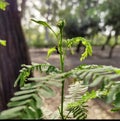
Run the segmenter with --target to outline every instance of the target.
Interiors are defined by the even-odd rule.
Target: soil
[[[91,64],[106,65],[110,65],[116,67],[120,67],[120,53],[119,55],[120,50],[120,46],[116,46],[116,47],[113,52],[112,59],[108,58],[109,50],[111,48],[107,47],[105,51],[101,51],[101,47],[93,47],[93,54],[94,55],[90,56],[82,62],[80,62],[79,58],[80,56],[81,55],[76,53],[73,55],[69,52],[68,51],[65,59],[65,71],[69,70],[81,64]],[[87,119],[120,119],[120,112],[114,113],[110,111],[111,107],[110,105],[106,105],[103,101],[96,99],[88,102],[89,107],[88,108],[88,115]],[[48,62],[53,65],[59,68],[59,55],[55,53],[52,55],[50,57],[47,61],[46,57],[48,49],[49,48],[40,48],[38,49],[32,48],[30,49],[29,50],[32,63],[33,62],[40,63],[44,63]],[[47,99],[46,102],[46,108],[48,108],[53,111],[57,109],[57,107],[60,103],[60,90],[56,88],[55,89],[57,92],[56,96],[50,99]],[[64,85],[68,85],[66,87],[66,90],[69,84],[68,83]]]

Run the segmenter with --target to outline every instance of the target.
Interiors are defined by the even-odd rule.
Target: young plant
[[[37,23],[41,24],[48,27],[48,28],[52,30],[52,31],[55,35],[57,39],[58,43],[57,47],[54,47],[49,50],[47,56],[49,57],[54,51],[58,51],[60,56],[60,69],[63,74],[64,71],[64,65],[65,51],[63,47],[63,30],[65,22],[64,20],[60,20],[57,24],[57,28],[58,26],[60,33],[59,31],[59,35],[58,36],[50,26],[49,24],[48,26],[48,23],[41,21],[37,21],[32,19],[32,21],[33,21]],[[88,55],[92,55],[92,49],[89,42],[83,38],[81,37],[77,37],[79,38],[74,38],[70,40],[66,40],[65,42],[67,45],[67,47],[71,47],[73,43],[79,43],[77,42],[82,41],[82,44],[86,46],[86,50],[82,55],[81,60],[85,59]],[[60,110],[61,118],[64,119],[63,109],[64,97],[64,85],[65,81],[63,78],[62,82],[61,93],[61,108]]]
[[[59,55],[60,59],[60,69],[57,68],[52,65],[47,63],[43,64],[37,64],[35,63],[31,65],[22,65],[22,69],[20,70],[20,74],[17,79],[14,86],[18,84],[20,85],[20,91],[19,91],[15,93],[13,98],[11,98],[9,103],[8,104],[9,109],[5,110],[0,113],[0,119],[86,119],[87,117],[87,107],[86,102],[91,99],[98,98],[104,99],[107,103],[112,103],[114,107],[112,111],[120,110],[120,98],[119,100],[120,92],[120,80],[119,82],[120,74],[120,69],[115,67],[110,66],[98,65],[81,65],[66,72],[64,70],[64,62],[66,51],[64,50],[66,50],[63,46],[63,40],[64,42],[66,46],[66,47],[71,48],[75,43],[75,45],[79,43],[80,42],[85,46],[85,50],[82,54],[79,61],[83,61],[87,56],[92,55],[92,48],[89,42],[89,41],[84,38],[80,37],[64,40],[63,39],[63,28],[65,23],[64,20],[60,20],[57,24],[57,26],[59,29],[59,33],[57,34],[52,28],[49,24],[43,21],[38,21],[33,19],[31,20],[41,25],[48,27],[54,34],[58,43],[58,45],[48,50],[47,56],[49,59],[49,57],[52,53],[56,51]],[[42,101],[43,97],[46,98],[51,98],[55,93],[51,86],[56,86],[61,88],[61,102],[60,106],[57,111],[50,113],[46,116],[46,111],[42,106]],[[65,81],[70,78],[73,80],[73,83],[69,85],[68,91],[68,95],[64,95],[64,87]],[[36,70],[38,71],[42,74],[47,74],[38,78],[39,77],[29,77],[31,72],[35,71]]]

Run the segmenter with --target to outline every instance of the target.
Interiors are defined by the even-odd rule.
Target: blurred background
[[[63,19],[65,19],[66,23],[64,30],[64,38],[70,38],[74,37],[79,36],[85,37],[89,39],[92,45],[99,46],[101,46],[102,51],[106,48],[102,45],[107,45],[111,47],[112,47],[119,44],[120,43],[119,39],[119,35],[120,21],[119,23],[120,15],[119,11],[120,7],[120,1],[118,0],[66,0],[58,0],[60,1],[54,0],[42,0],[44,1],[38,0],[33,1],[31,0],[19,0],[18,3],[18,7],[19,11],[22,11],[21,16],[22,25],[26,38],[27,42],[30,47],[43,47],[47,46],[47,47],[55,44],[55,39],[51,33],[48,29],[36,24],[31,21],[31,17],[37,20],[43,20],[47,22],[51,25],[53,25],[53,28],[57,31],[55,26],[58,20],[62,18]]]
[[[80,43],[75,47],[74,46],[75,54],[73,55],[68,52],[67,57],[65,61],[65,70],[68,70],[78,65],[83,64],[98,64],[109,65],[113,66],[120,67],[120,61],[119,63],[120,57],[119,53],[120,51],[120,35],[119,37],[120,31],[120,0],[6,0],[9,4],[4,11],[0,9],[0,38],[7,41],[6,47],[0,46],[0,81],[1,79],[0,86],[0,94],[2,98],[0,98],[0,110],[7,109],[6,105],[15,90],[19,90],[19,88],[13,89],[13,84],[19,73],[20,67],[21,69],[21,64],[31,64],[31,62],[35,62],[39,63],[48,62],[58,67],[59,67],[59,55],[55,53],[47,61],[46,58],[48,48],[56,46],[57,43],[53,34],[47,27],[44,27],[33,22],[31,19],[40,20],[48,22],[57,33],[58,31],[56,24],[60,18],[65,20],[65,26],[63,32],[63,38],[67,39],[80,36],[85,38],[89,40],[93,48],[93,55],[87,58],[84,62],[80,62],[79,58],[82,51],[82,47]],[[119,114],[114,114],[110,112],[109,108],[102,102],[98,103],[94,102],[90,102],[91,109],[96,111],[94,112],[90,112],[88,119],[92,119],[94,116],[94,119],[110,119],[114,118],[115,119],[120,118]]]

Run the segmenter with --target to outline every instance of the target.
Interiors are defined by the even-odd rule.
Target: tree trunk
[[[115,38],[115,42],[110,49],[108,58],[112,58],[113,51],[116,46],[118,43],[118,35],[120,34],[116,33],[119,31],[116,31]]]
[[[0,10],[0,39],[6,40],[7,41],[7,45],[4,47],[0,45],[0,112],[8,107],[6,106],[9,100],[13,95],[13,93],[19,88],[14,88],[13,86],[16,79],[19,73],[19,71],[21,68],[21,64],[31,64],[29,56],[27,47],[24,36],[21,26],[20,18],[17,7],[17,1],[15,0],[6,0],[9,4],[9,5],[5,11]]]
[[[112,30],[111,32],[110,30],[109,36],[108,34],[107,39],[105,43],[102,47],[101,50],[105,50],[105,46],[109,44],[111,37]]]

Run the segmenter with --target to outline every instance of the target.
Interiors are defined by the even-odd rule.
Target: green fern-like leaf
[[[85,85],[89,87],[87,88],[94,88],[95,86],[96,90],[100,90],[99,94],[105,99],[107,103],[111,103],[111,104],[113,103],[114,105],[115,100],[117,100],[116,96],[115,95],[120,92],[119,88],[120,86],[120,80],[119,82],[120,76],[120,72],[119,74],[120,69],[116,67],[111,66],[99,65],[82,65],[78,67],[70,71],[72,71],[71,77],[73,75],[74,75],[73,78],[77,78],[78,80],[82,80],[82,85]]]
[[[113,82],[113,79],[116,80],[119,78],[120,78],[120,74],[116,73],[116,70],[118,70],[118,68],[110,66],[106,66],[102,65],[104,66],[94,65],[82,65],[78,67],[72,70],[71,70],[73,74],[74,72],[74,77],[77,76],[75,77],[81,80],[85,80],[82,82],[85,84],[87,83],[89,87],[94,87],[98,85],[102,82],[106,80],[108,80],[108,84],[109,82]]]
[[[67,111],[70,113],[72,113],[72,117],[75,119],[86,119],[87,117],[87,107],[86,109],[87,105],[85,103],[89,100],[93,98],[96,98],[97,96],[95,91],[93,91],[90,93],[89,93],[85,91],[84,94],[81,94],[81,93],[78,95],[76,96],[80,98],[78,99],[73,101],[73,99],[71,103],[68,103],[67,107]],[[71,93],[68,95],[73,95]],[[73,97],[75,96],[71,97],[71,98],[75,98]],[[83,89],[78,89],[81,90]]]
[[[30,19],[36,23],[43,25],[44,27],[48,27],[54,34],[57,38],[57,34],[55,32],[48,23],[44,21],[40,21],[32,19]]]
[[[41,107],[43,103],[43,98],[41,97],[48,98],[52,97],[56,94],[55,93],[51,87],[51,85],[58,86],[58,85],[61,86],[60,83],[63,80],[59,80],[59,78],[62,78],[60,77],[66,74],[60,74],[61,71],[55,67],[49,64],[36,64],[36,63],[32,65],[22,65],[23,68],[20,70],[20,74],[17,79],[15,85],[19,82],[20,82],[21,86],[20,91],[18,91],[14,93],[14,97],[11,98],[9,103],[8,104],[9,109],[4,112],[3,111],[0,115],[1,120],[2,118],[6,119],[10,118],[11,119],[17,119],[15,118],[22,119],[41,119],[43,115],[42,114]],[[41,73],[46,73],[46,78],[42,77],[41,76],[37,82],[35,78],[29,78],[30,73],[35,70],[39,71]],[[13,114],[14,112],[13,113],[14,109],[16,112],[16,107],[25,107],[22,109],[20,108],[16,114],[17,115]],[[52,81],[48,82],[50,81],[48,80],[52,80],[52,76],[54,81],[55,79],[55,81],[53,84]],[[56,73],[59,73],[57,77]],[[26,83],[26,81],[29,81],[29,83]],[[7,115],[7,117],[4,116]],[[56,80],[57,78],[58,80]],[[11,111],[12,109],[13,111]],[[50,75],[50,78],[49,77]],[[33,81],[30,81],[31,80]]]
[[[19,106],[21,107],[15,107],[4,111],[0,113],[0,119],[14,119],[20,116],[21,115],[20,111],[25,109],[27,107],[23,106]]]
[[[27,118],[27,119],[31,118],[36,119],[41,119],[43,115],[41,110],[42,102],[42,98],[51,97],[55,94],[51,86],[61,86],[61,81],[62,83],[63,79],[65,80],[68,78],[72,78],[76,81],[72,84],[71,84],[68,91],[69,93],[65,98],[65,103],[67,99],[68,101],[69,99],[68,104],[69,104],[67,108],[68,113],[72,113],[72,116],[76,119],[82,119],[86,118],[86,110],[85,103],[90,99],[92,99],[98,97],[106,97],[107,102],[113,103],[116,109],[117,109],[119,105],[119,101],[118,97],[120,90],[119,91],[120,83],[119,79],[120,77],[120,69],[115,67],[110,66],[98,65],[82,65],[67,72],[61,72],[60,70],[53,66],[49,64],[36,64],[36,63],[32,65],[23,65],[23,67],[20,71],[20,74],[17,80],[16,85],[18,82],[22,83],[20,90],[20,91],[16,92],[13,97],[8,104],[9,110],[8,108],[8,112],[5,111],[0,114],[0,118],[4,118],[5,120],[5,115],[7,115],[6,119],[10,118],[11,119],[19,118],[23,119],[23,116]],[[29,77],[30,73],[35,70],[39,71],[42,75],[42,73],[46,73],[46,76],[42,77],[41,75],[39,78]],[[25,107],[17,111],[16,115],[12,113],[14,112],[13,111],[9,111],[12,109],[16,111],[16,107]],[[88,91],[89,88],[95,88],[93,87],[97,87],[95,91],[89,92]],[[41,112],[39,116],[38,112]],[[33,114],[33,117],[31,117],[31,114]],[[26,83],[26,81],[28,82],[30,83]]]
[[[72,45],[77,44],[80,42],[83,42],[81,43],[85,46],[85,50],[82,54],[80,58],[80,61],[82,61],[87,57],[92,55],[92,47],[89,42],[89,41],[82,37],[75,37],[77,38],[68,39],[67,42],[68,47],[71,48]]]
[[[58,73],[61,71],[59,69],[47,63],[45,64],[40,64],[34,63],[31,65],[24,65],[23,63],[22,67],[23,67],[20,71],[20,73],[17,79],[14,84],[14,87],[17,86],[18,83],[20,83],[20,87],[22,87],[25,83],[30,75],[30,73],[36,70],[40,72],[40,73],[45,72],[47,74],[54,73]]]
[[[84,108],[84,106],[75,106],[77,107],[73,107],[68,110],[72,110],[71,111],[73,114],[73,118],[78,119],[86,119],[87,117],[87,112],[88,112],[86,108]],[[87,106],[85,106],[85,107],[86,107]]]

